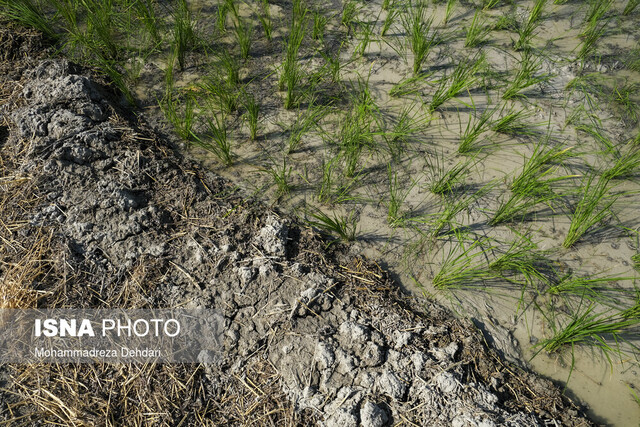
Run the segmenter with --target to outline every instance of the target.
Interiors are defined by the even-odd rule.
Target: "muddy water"
[[[561,314],[580,306],[575,298],[548,310],[548,298],[526,293],[523,301],[521,289],[509,283],[473,286],[469,289],[443,290],[433,288],[432,280],[452,246],[445,238],[432,244],[412,228],[392,228],[387,221],[389,189],[387,170],[389,156],[364,152],[361,162],[367,173],[354,186],[351,202],[331,208],[341,213],[355,211],[359,217],[359,240],[355,245],[366,254],[382,260],[404,287],[417,295],[425,294],[442,302],[461,315],[472,317],[508,357],[516,357],[542,374],[567,385],[567,393],[588,406],[591,416],[598,422],[620,426],[636,425],[640,419],[640,406],[634,400],[629,387],[640,386],[640,368],[632,355],[612,356],[610,362],[597,350],[578,348],[549,356],[534,345],[550,335],[549,321],[543,315]],[[541,59],[541,70],[552,75],[547,82],[527,89],[527,98],[506,103],[507,108],[526,109],[529,123],[539,130],[535,136],[509,135],[486,132],[478,139],[484,148],[465,183],[474,189],[492,182],[492,190],[456,217],[460,223],[507,246],[521,233],[531,236],[541,250],[552,251],[549,256],[561,271],[573,271],[587,277],[615,276],[636,277],[629,260],[637,250],[637,241],[609,226],[570,249],[561,249],[570,224],[566,209],[554,215],[543,211],[533,220],[520,225],[489,227],[486,223],[507,192],[508,184],[549,128],[554,143],[573,148],[576,156],[563,173],[583,176],[586,164],[603,166],[602,145],[566,122],[580,108],[589,105],[584,96],[564,89],[577,74],[575,55],[578,50],[586,8],[580,1],[560,6],[548,3],[532,44]],[[444,5],[430,6],[429,11],[446,42],[434,47],[427,60],[426,70],[434,73],[423,86],[423,95],[393,99],[388,94],[393,85],[410,75],[412,58],[397,55],[405,50],[405,41],[399,18],[382,42],[372,41],[365,56],[353,58],[351,49],[343,50],[342,80],[368,79],[372,96],[382,113],[396,118],[405,107],[414,106],[415,122],[422,125],[399,159],[393,162],[405,198],[400,209],[410,217],[428,218],[441,210],[442,198],[429,193],[429,165],[438,154],[449,167],[466,158],[457,154],[458,141],[470,118],[472,104],[480,111],[502,105],[502,83],[513,77],[521,54],[511,47],[517,35],[506,30],[492,32],[485,46],[471,49],[464,47],[464,34],[473,16],[473,9],[458,3],[447,25],[442,24],[445,12]],[[288,156],[287,164],[292,167],[293,193],[276,198],[271,179],[264,169],[280,165],[287,138],[283,130],[294,121],[297,113],[279,108],[281,93],[266,94],[260,133],[267,136],[256,142],[249,142],[243,127],[231,135],[236,164],[222,169],[216,159],[195,150],[211,167],[248,191],[304,218],[305,206],[322,206],[315,197],[322,160],[329,159],[329,145],[316,130],[304,136],[301,148]],[[612,81],[640,82],[640,76],[620,66],[625,53],[638,44],[640,15],[617,19],[626,2],[616,1],[609,29],[598,45],[603,61],[589,61],[587,67]],[[476,55],[482,49],[493,72],[494,84],[450,100],[431,116],[423,106],[430,101],[437,80],[462,58]],[[625,192],[616,203],[617,222],[637,230],[640,205],[638,181],[620,181],[616,190]],[[619,113],[600,100],[592,112],[600,119],[607,134],[621,141],[637,134],[639,128],[622,125]],[[504,15],[522,21],[534,2],[518,2],[518,7],[504,6],[485,12],[487,23],[494,23]],[[373,32],[377,34],[386,15],[377,0],[360,9],[360,20],[378,20]],[[324,133],[335,136],[340,119],[332,114],[321,123]],[[197,71],[178,74],[178,87],[197,81]],[[617,281],[614,285],[631,292],[635,287],[635,279]],[[319,60],[306,58],[300,63],[309,70],[317,66]],[[267,56],[261,65],[271,70],[279,60]],[[201,1],[201,11],[212,11],[215,2]],[[578,189],[580,177],[567,181],[567,189]],[[275,28],[280,10],[274,6],[273,12]],[[628,297],[622,297],[614,304],[630,302]],[[597,310],[607,310],[607,304],[599,304]],[[164,66],[160,57],[156,63],[161,70]],[[629,337],[637,346],[638,336]],[[428,228],[416,223],[424,233]],[[242,16],[253,16],[246,9]]]

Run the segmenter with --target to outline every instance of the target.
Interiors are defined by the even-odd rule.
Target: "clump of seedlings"
[[[522,109],[523,110],[516,110],[512,107],[500,118],[492,122],[491,129],[495,132],[515,136],[536,136],[539,132],[535,124],[532,124],[529,119],[533,116],[533,112]],[[506,108],[506,104],[502,109]]]
[[[491,119],[496,109],[491,109],[487,107],[484,110],[480,115],[477,115],[477,111],[474,104],[473,112],[470,116],[465,129],[461,136],[458,151],[459,153],[464,154],[476,151],[480,148],[477,143],[479,136],[491,128]]]
[[[570,227],[563,243],[564,248],[568,248],[572,246],[577,242],[590,230],[595,227],[609,217],[611,212],[611,208],[616,201],[616,197],[610,194],[609,180],[605,177],[601,177],[595,182],[595,174],[591,174],[583,180],[581,194],[572,214]]]
[[[398,116],[382,135],[385,141],[389,151],[393,159],[399,159],[405,152],[406,146],[414,135],[422,130],[424,127],[421,123],[425,120],[417,109],[417,105],[408,105],[402,109]]]
[[[293,8],[293,12],[289,35],[287,41],[283,63],[281,67],[281,72],[279,82],[279,91],[286,91],[284,106],[287,109],[291,109],[296,105],[301,94],[299,88],[303,77],[298,60],[298,53],[305,35],[307,10],[303,9],[301,5]]]
[[[499,207],[488,223],[493,226],[507,222],[525,221],[533,208],[543,204],[553,211],[553,204],[563,197],[551,187],[555,184],[577,176],[573,175],[563,175],[559,176],[553,175],[558,167],[570,157],[570,148],[564,148],[557,146],[548,146],[548,139],[536,145],[532,155],[526,162],[520,174],[514,178],[510,186],[511,194],[508,198],[503,199]]]
[[[356,188],[361,179],[361,175],[357,174],[351,178],[345,179],[343,172],[339,170],[342,158],[338,155],[323,160],[321,169],[322,173],[321,181],[316,193],[317,200],[322,203],[331,204],[337,204],[347,202],[353,202],[358,201],[356,197],[352,195],[353,190]]]
[[[430,229],[429,233],[431,237],[436,238],[446,233],[454,233],[462,224],[457,217],[464,212],[469,213],[472,205],[478,200],[489,192],[494,183],[490,183],[475,191],[467,191],[463,193],[443,194],[442,202],[443,202],[440,212],[425,217],[422,221],[427,224]]]
[[[517,97],[525,97],[522,91],[533,86],[549,79],[549,75],[537,75],[543,59],[533,59],[531,50],[526,50],[521,53],[521,59],[519,62],[520,67],[516,75],[505,91],[502,96],[503,99],[511,99]]]
[[[450,20],[455,10],[455,7],[457,3],[457,0],[447,0],[447,2],[444,16],[443,20],[443,24],[446,25]]]
[[[467,286],[483,287],[486,281],[495,278],[494,273],[488,268],[487,259],[492,248],[493,248],[486,239],[480,238],[476,239],[468,246],[464,244],[464,239],[457,235],[457,245],[452,245],[441,264],[440,270],[433,279],[433,284],[435,288],[446,289],[458,288]]]
[[[245,115],[245,119],[248,124],[249,128],[249,136],[251,140],[256,140],[258,131],[258,127],[260,108],[260,104],[258,103],[253,95],[249,93],[245,93],[243,103],[244,101]]]
[[[628,0],[628,1],[623,11],[623,15],[627,16],[628,15],[632,14],[637,7],[639,4],[640,6],[640,0]]]
[[[437,37],[437,33],[431,30],[433,22],[433,17],[426,18],[426,5],[424,1],[420,1],[417,5],[408,8],[403,17],[403,26],[406,33],[409,47],[413,55],[413,74],[417,75],[422,71],[423,65],[431,48],[436,44]]]
[[[603,178],[610,180],[634,177],[640,174],[640,147],[636,144],[630,142],[622,151],[616,151],[615,158],[611,166],[602,173]]]
[[[357,216],[353,210],[348,214],[340,215],[334,211],[331,216],[329,216],[319,209],[312,210],[307,210],[306,214],[314,219],[306,220],[309,225],[328,232],[337,234],[343,241],[353,241],[356,239],[357,231]]]
[[[177,61],[181,70],[184,70],[185,64],[186,53],[197,46],[197,40],[195,26],[195,22],[193,19],[186,0],[179,0],[172,13],[174,22],[173,35],[173,41],[176,52]]]
[[[271,176],[276,186],[276,197],[279,198],[290,193],[293,188],[291,181],[291,176],[293,168],[287,164],[287,159],[285,155],[280,164],[275,163],[263,171]]]
[[[517,30],[519,37],[514,46],[516,50],[528,49],[531,44],[531,40],[535,34],[535,31],[540,22],[547,0],[536,0],[530,12],[526,21],[518,26]]]
[[[465,47],[476,47],[481,45],[485,43],[490,32],[491,32],[491,28],[483,24],[484,20],[482,16],[480,10],[476,10],[472,20],[467,30],[465,42]]]
[[[415,184],[415,181],[408,185],[400,185],[397,172],[392,169],[391,165],[388,165],[388,177],[389,199],[387,205],[387,219],[389,224],[393,227],[402,226],[405,222],[405,214],[401,213],[401,208],[405,200]]]
[[[476,82],[478,78],[478,73],[482,70],[485,65],[485,56],[482,54],[477,57],[460,61],[450,76],[442,78],[435,92],[429,105],[429,111],[433,112],[448,100],[453,98],[462,92],[471,88]]]
[[[268,41],[272,41],[274,27],[273,26],[273,22],[271,17],[270,6],[267,0],[262,0],[261,5],[260,12],[258,16],[259,20],[261,24],[266,37]]]
[[[444,195],[451,194],[463,188],[471,169],[478,161],[475,157],[470,158],[460,161],[448,169],[446,165],[446,157],[443,152],[441,155],[437,155],[430,157],[427,161],[429,169],[428,177],[429,179],[429,190],[433,193],[439,195]]]
[[[321,42],[323,42],[326,28],[328,22],[326,16],[320,11],[313,11],[313,25],[312,38]]]
[[[553,336],[540,342],[535,345],[549,352],[556,352],[567,346],[573,347],[579,344],[586,344],[602,350],[608,361],[612,364],[610,355],[616,354],[622,357],[621,343],[625,341],[624,334],[640,322],[639,318],[625,318],[617,312],[596,312],[596,304],[592,303],[585,308],[581,308],[575,312],[568,323],[561,325],[554,321],[550,322],[552,329]],[[612,346],[611,342],[617,343]]]
[[[589,276],[589,277],[578,276],[571,271],[550,285],[546,293],[558,296],[574,296],[597,303],[602,303],[611,306],[619,304],[613,294],[620,294],[623,290],[613,286],[616,282],[632,279],[632,277],[606,276],[596,277]],[[618,297],[622,295],[615,295]]]
[[[212,117],[208,117],[206,120],[207,124],[207,129],[205,133],[205,138],[196,138],[196,144],[209,151],[215,154],[222,163],[227,166],[231,166],[233,163],[233,158],[231,150],[231,140],[228,138],[227,127],[224,115],[219,115],[212,111]]]

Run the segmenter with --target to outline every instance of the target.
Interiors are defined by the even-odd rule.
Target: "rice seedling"
[[[395,1],[386,9],[387,13],[383,22],[380,35],[384,37],[391,28],[398,16],[400,15],[401,9],[395,5]]]
[[[406,144],[410,141],[411,136],[422,129],[422,125],[418,124],[422,121],[422,117],[417,117],[416,105],[409,105],[404,107],[399,115],[395,120],[392,129],[383,133],[383,137],[386,143],[392,158],[397,159],[404,153]]]
[[[640,45],[639,45],[633,49],[631,49],[629,53],[625,62],[626,67],[630,70],[640,72]]]
[[[518,32],[520,27],[519,26],[517,20],[513,11],[500,16],[493,26],[493,29],[499,31],[509,31]]]
[[[356,17],[358,13],[358,6],[355,0],[346,0],[346,1],[343,7],[341,18],[341,24],[347,28],[347,35],[350,36],[354,34],[357,22],[356,21]]]
[[[408,36],[408,41],[409,47],[413,55],[413,74],[418,75],[422,69],[424,61],[426,60],[428,54],[435,42],[437,37],[436,33],[431,31],[433,21],[433,17],[426,19],[426,6],[424,2],[419,2],[416,6],[408,8],[406,13],[403,16],[403,24],[405,31]]]
[[[361,30],[358,35],[360,39],[358,43],[354,48],[354,55],[364,56],[372,40],[373,36],[373,28],[375,24],[374,22],[360,22]]]
[[[640,253],[636,254],[631,257],[631,260],[635,269],[640,270]]]
[[[465,42],[465,47],[476,47],[481,45],[485,43],[488,35],[491,31],[490,27],[483,25],[484,20],[481,16],[481,11],[477,9],[467,30]]]
[[[529,186],[522,188],[517,192],[513,192],[509,198],[502,201],[500,205],[489,222],[489,225],[494,226],[505,223],[512,222],[522,222],[526,220],[532,209],[539,205],[544,204],[553,210],[552,202],[560,198],[561,196],[552,191],[549,187],[544,187],[540,188],[536,186],[536,182],[532,182]]]
[[[226,0],[221,0],[217,6],[216,12],[218,33],[222,34],[226,33],[226,26],[227,18],[229,11],[229,2]],[[232,3],[233,6],[233,2]]]
[[[576,296],[594,302],[602,303],[607,301],[608,305],[617,304],[611,295],[613,293],[625,292],[621,289],[612,287],[611,284],[620,281],[632,279],[631,277],[610,276],[596,277],[584,277],[578,276],[571,272],[565,275],[548,287],[547,294],[559,296]]]
[[[580,197],[571,218],[571,223],[566,237],[563,243],[564,248],[568,248],[572,246],[579,240],[591,229],[595,227],[609,216],[611,208],[617,197],[608,194],[609,190],[609,179],[602,177],[594,184],[595,175],[592,174],[585,178],[582,185],[582,189]]]
[[[320,203],[333,203],[336,196],[336,192],[335,190],[339,182],[336,171],[340,160],[340,156],[334,156],[329,159],[323,158],[322,161],[322,176],[319,187],[316,192],[316,197]]]
[[[76,2],[72,2],[60,0],[51,0],[50,3],[53,7],[55,12],[60,19],[60,24],[67,33],[66,42],[66,46],[73,55],[79,46],[86,42],[86,33],[81,30],[79,20],[80,5]]]
[[[166,118],[173,126],[179,136],[183,139],[189,141],[193,141],[195,136],[193,128],[195,117],[195,99],[188,93],[186,97],[183,110],[180,112],[180,106],[177,98],[172,94],[166,97],[160,102],[161,109]]]
[[[639,117],[638,108],[638,104],[631,98],[640,91],[640,85],[637,83],[625,83],[623,84],[615,84],[612,93],[612,102],[622,109],[623,111],[632,121],[637,122]]]
[[[326,114],[327,112],[326,108],[314,105],[313,100],[308,107],[303,113],[299,112],[297,117],[289,129],[289,137],[287,154],[291,154],[298,150],[302,141],[303,136],[316,126]]]
[[[245,24],[242,19],[239,18],[233,21],[235,37],[240,48],[241,56],[246,62],[249,56],[252,39],[253,26]]]
[[[45,16],[32,0],[0,0],[0,15],[14,21],[18,22],[25,27],[35,29],[44,34],[49,40],[56,41],[59,37],[52,25],[51,21]]]
[[[536,127],[536,124],[529,123],[528,119],[532,117],[533,113],[529,111],[523,110],[514,111],[512,108],[503,116],[492,123],[491,128],[494,132],[516,136],[536,136],[539,132]]]
[[[273,24],[271,16],[270,7],[268,0],[262,0],[261,12],[258,16],[259,20],[261,24],[266,37],[268,41],[271,41],[273,36]]]
[[[325,62],[323,65],[322,71],[328,76],[332,84],[341,84],[340,72],[342,67],[340,60],[340,53],[332,55],[319,51]]]
[[[207,129],[205,135],[207,139],[196,138],[196,144],[216,155],[221,160],[224,165],[229,166],[233,164],[233,156],[231,150],[231,143],[228,137],[226,122],[224,116],[212,112],[213,119],[207,117]]]
[[[235,56],[230,53],[226,50],[222,50],[219,54],[218,68],[222,73],[230,87],[234,87],[240,82],[239,73],[240,66]]]
[[[471,167],[475,165],[477,161],[475,157],[460,161],[450,168],[446,168],[446,157],[444,153],[440,155],[436,155],[431,158],[427,159],[428,168],[429,189],[433,194],[442,195],[450,195],[463,186],[470,172]]]
[[[431,229],[430,233],[432,237],[437,237],[443,234],[444,231],[450,232],[454,232],[459,224],[455,219],[461,212],[470,210],[471,205],[486,194],[494,184],[490,183],[475,192],[469,192],[462,194],[444,194],[442,210],[436,214],[430,215],[431,218],[426,218],[426,222]]]
[[[174,23],[173,32],[173,44],[175,48],[177,61],[181,70],[184,70],[185,64],[185,59],[187,51],[194,48],[197,42],[195,24],[193,20],[186,0],[178,0],[176,5],[172,11],[172,15]]]
[[[352,108],[345,115],[341,126],[337,136],[341,152],[346,165],[344,174],[348,177],[353,177],[357,170],[361,153],[364,147],[374,148],[375,133],[373,129],[375,123],[378,129],[381,127],[378,117],[379,112],[369,93],[368,82],[360,79],[356,87],[352,88]]]
[[[487,260],[488,254],[493,247],[484,247],[486,239],[479,238],[474,240],[469,246],[464,246],[463,239],[458,238],[459,245],[451,247],[444,260],[439,271],[433,279],[432,283],[435,288],[444,289],[448,289],[467,285],[480,286],[487,280],[493,279],[495,276],[493,272],[488,269]]]
[[[393,86],[389,92],[390,97],[398,97],[418,93],[422,88],[423,84],[433,73],[422,73],[418,75],[406,78],[402,80]]]
[[[635,292],[634,305],[626,309],[621,312],[621,317],[628,319],[640,319],[640,291],[636,287]],[[625,278],[628,279],[630,278]]]
[[[597,47],[596,45],[598,41],[604,34],[608,24],[608,20],[602,22],[596,21],[592,24],[590,23],[585,31],[581,34],[582,42],[580,46],[580,49],[577,55],[577,59],[583,62],[587,59],[594,55]]]
[[[317,200],[323,203],[328,203],[330,204],[341,203],[354,200],[354,196],[350,195],[360,180],[360,175],[356,175],[351,179],[346,180],[338,176],[338,167],[340,163],[341,157],[337,155],[328,159],[323,159],[322,166],[322,176],[320,185],[316,193]]]
[[[279,81],[279,91],[286,90],[284,106],[287,110],[293,108],[297,103],[299,96],[298,91],[302,78],[302,73],[299,67],[298,60],[298,53],[305,34],[306,22],[306,9],[299,15],[294,12],[285,52],[285,56]]]
[[[538,73],[543,59],[534,59],[530,50],[527,50],[521,53],[520,67],[516,75],[513,80],[502,95],[502,98],[507,100],[517,97],[527,97],[521,93],[523,90],[549,79],[549,75],[535,75]]]
[[[639,4],[640,6],[640,0],[628,0],[628,1],[623,11],[623,15],[627,16],[631,14],[636,9]]]
[[[155,13],[152,0],[138,0],[133,2],[132,6],[134,9],[138,18],[143,24],[155,44],[160,44],[162,40],[159,31],[159,24],[160,22]]]
[[[258,122],[260,110],[260,105],[252,94],[245,93],[244,97],[245,119],[247,121],[249,128],[249,134],[251,140],[256,140],[258,131]]]
[[[535,146],[533,153],[525,163],[522,171],[512,182],[510,186],[511,191],[518,194],[525,195],[530,194],[535,188],[548,190],[551,183],[572,177],[576,175],[565,176],[550,178],[559,165],[571,157],[571,152],[572,147],[564,148],[557,146],[549,146],[546,140]]]
[[[575,126],[576,130],[581,131],[590,135],[598,142],[602,145],[606,152],[615,153],[616,151],[615,143],[604,133],[600,119],[596,116],[590,115],[589,117],[590,121],[586,123],[580,123]]]
[[[586,14],[584,20],[585,24],[590,25],[602,21],[602,20],[613,4],[615,0],[593,0],[589,1],[590,5],[589,9]]]
[[[240,93],[235,86],[231,84],[227,81],[220,77],[215,75],[211,75],[204,78],[202,82],[198,85],[204,96],[206,96],[211,108],[214,104],[221,112],[227,113],[231,113],[236,111],[238,107],[238,100]]]
[[[541,18],[547,0],[536,0],[531,10],[525,23],[522,24],[517,27],[519,38],[513,47],[517,50],[521,50],[529,47],[532,38]]]
[[[356,239],[357,229],[357,218],[355,211],[351,210],[348,214],[340,216],[335,212],[333,212],[331,217],[326,214],[319,209],[312,211],[309,209],[305,212],[314,219],[306,222],[311,226],[329,232],[336,233],[343,241],[353,241]]]
[[[370,127],[372,121],[370,117],[362,117],[363,115],[353,111],[346,116],[340,131],[340,145],[341,153],[346,164],[345,173],[346,177],[353,177],[356,173],[358,167],[360,156],[364,147],[373,143],[373,136]]]
[[[447,0],[447,1],[443,22],[446,25],[450,20],[454,12],[457,0]]]
[[[440,84],[433,95],[429,108],[430,113],[432,113],[449,99],[453,98],[463,91],[467,90],[477,82],[477,75],[481,69],[485,66],[485,56],[482,54],[475,58],[462,60],[456,67],[453,72],[448,78],[444,77],[440,80]]]
[[[620,354],[619,342],[624,341],[623,333],[638,324],[639,319],[624,319],[617,313],[606,312],[602,313],[596,312],[596,304],[592,303],[586,309],[576,311],[569,322],[562,327],[551,321],[552,337],[541,341],[536,345],[550,353],[555,352],[568,345],[573,347],[578,344],[587,344],[602,350],[611,364],[610,353]],[[612,346],[611,341],[617,343]]]
[[[392,170],[390,163],[387,168],[388,172],[388,177],[389,199],[387,205],[387,220],[390,226],[395,227],[402,226],[405,221],[405,215],[400,212],[402,205],[415,184],[413,181],[409,186],[399,185],[397,172]]]
[[[470,115],[467,125],[460,139],[460,143],[457,151],[461,154],[465,154],[470,152],[477,151],[478,147],[476,143],[480,135],[489,129],[491,125],[491,119],[495,110],[495,109],[484,108],[486,109],[478,116],[474,114]],[[475,104],[474,107],[474,112],[475,111]]]
[[[264,171],[271,176],[273,180],[276,185],[276,196],[279,198],[290,193],[294,187],[291,183],[291,175],[293,168],[287,165],[287,160],[286,155],[283,159],[281,164],[272,166]]]
[[[538,283],[548,283],[550,274],[552,273],[551,262],[547,257],[547,253],[538,249],[537,244],[532,241],[527,235],[528,233],[518,234],[516,238],[510,244],[507,250],[503,252],[489,263],[489,269],[497,276],[523,286],[522,293],[527,288],[531,288],[538,289]]]
[[[326,28],[328,21],[326,17],[323,13],[319,11],[315,11],[313,15],[313,25],[312,38],[321,42],[323,42]]]
[[[496,7],[500,2],[500,0],[483,0],[483,9],[487,10]]]
[[[117,36],[118,20],[119,16],[114,3],[94,0],[84,0],[82,6],[88,12],[86,16],[86,36],[82,43],[100,57],[110,60],[117,60],[121,58],[122,45],[118,43]]]
[[[609,180],[633,177],[640,174],[640,147],[634,144],[628,144],[623,153],[616,150],[616,157],[613,165],[603,172],[602,177]]]

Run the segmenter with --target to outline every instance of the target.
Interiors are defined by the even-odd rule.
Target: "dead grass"
[[[289,426],[315,424],[315,418],[308,412],[296,413],[281,389],[279,376],[273,366],[260,355],[255,355],[248,363],[242,375],[217,376],[218,384],[212,384],[206,375],[204,366],[187,364],[157,365],[55,364],[11,365],[9,369],[12,382],[10,403],[6,406],[5,421],[0,421],[0,426],[15,426],[45,423],[68,426],[150,426],[214,426],[225,425],[248,426]]]

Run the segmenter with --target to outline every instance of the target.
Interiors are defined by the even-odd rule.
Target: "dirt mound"
[[[401,295],[376,263],[349,256],[348,248],[327,245],[317,234],[239,195],[230,184],[185,159],[115,105],[106,89],[62,60],[47,60],[21,74],[22,90],[6,101],[1,114],[7,126],[0,143],[2,154],[2,265],[39,266],[28,278],[3,267],[0,273],[4,283],[15,283],[5,301],[28,295],[22,305],[81,307],[213,307],[224,313],[226,324],[223,358],[201,366],[124,367],[81,366],[70,369],[42,366],[10,366],[5,368],[2,418],[34,422],[179,424],[264,424],[283,422],[303,424],[383,426],[406,422],[418,425],[544,425],[555,421],[567,426],[589,424],[555,386],[500,359],[469,321],[455,319],[441,307]],[[6,79],[4,85],[18,85]]]

